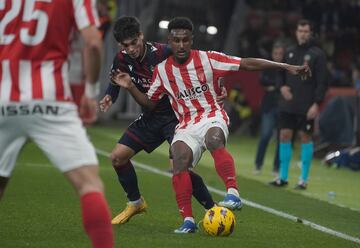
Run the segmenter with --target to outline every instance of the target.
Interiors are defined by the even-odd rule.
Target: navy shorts
[[[280,112],[279,117],[279,128],[281,129],[285,129],[300,130],[306,132],[304,133],[312,134],[313,132],[314,124],[314,120],[308,120],[306,116],[307,115],[291,113],[284,112]]]
[[[128,146],[132,149],[137,153],[142,150],[144,150],[148,153],[151,153],[155,149],[161,145],[166,140],[170,145],[173,139],[175,128],[178,123],[178,121],[174,113],[168,114],[161,114],[155,113],[153,114],[141,114],[135,121],[130,124],[125,132],[119,140],[118,143]]]

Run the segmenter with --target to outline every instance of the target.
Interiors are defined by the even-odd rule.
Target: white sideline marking
[[[312,222],[305,219],[302,219],[293,215],[265,206],[242,198],[244,204],[254,208],[259,209],[277,216],[285,218],[304,225],[309,226],[312,228],[331,235],[360,244],[360,239],[337,231],[317,224]],[[154,173],[160,175],[165,176],[171,178],[172,174],[161,170],[157,168],[141,163],[132,160],[132,162],[135,166]],[[207,185],[209,191],[217,194],[221,196],[225,196],[226,192]],[[96,152],[100,155],[107,157],[111,154],[101,149],[96,148]]]

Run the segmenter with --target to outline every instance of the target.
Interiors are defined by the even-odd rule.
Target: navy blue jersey
[[[132,80],[132,81],[141,92],[146,93],[150,87],[152,76],[155,66],[164,60],[171,55],[171,48],[167,45],[154,42],[145,42],[145,56],[141,60],[137,59],[133,59],[124,51],[118,52],[113,61],[112,70],[120,69],[120,70],[129,74]],[[167,96],[164,96],[158,103],[154,111],[155,112],[167,113],[168,112],[173,113],[170,103]],[[110,83],[105,93],[112,97],[112,102],[114,103],[118,97],[120,86]],[[143,109],[144,113],[148,112],[144,109]]]

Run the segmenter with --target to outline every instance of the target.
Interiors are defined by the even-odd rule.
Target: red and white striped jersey
[[[80,30],[91,25],[98,25],[98,18],[95,6],[95,0],[0,0],[0,102],[19,102],[36,100],[57,101],[68,101],[72,99],[69,86],[68,65],[67,60],[69,52],[69,45],[71,32],[75,30]]]
[[[147,94],[150,100],[157,101],[161,99],[165,93],[168,95],[173,109],[179,121],[178,128],[186,128],[187,125],[198,123],[202,118],[221,117],[229,124],[229,119],[221,104],[216,101],[216,97],[221,94],[220,83],[221,78],[230,72],[239,70],[241,58],[229,56],[218,52],[209,52],[192,50],[188,59],[184,64],[178,64],[174,61],[173,56],[170,57],[157,66],[153,75],[153,82]]]

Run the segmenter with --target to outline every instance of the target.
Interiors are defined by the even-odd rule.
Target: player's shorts
[[[188,145],[191,149],[193,153],[193,161],[192,166],[194,167],[200,160],[203,153],[206,149],[205,136],[208,130],[213,127],[218,127],[222,129],[226,140],[227,140],[229,134],[228,127],[224,119],[220,117],[215,117],[211,118],[204,118],[199,122],[193,125],[189,125],[184,129],[176,129],[175,134],[172,144],[173,144],[177,141],[182,141]]]
[[[304,133],[312,134],[314,125],[314,120],[308,120],[306,116],[306,115],[301,114],[297,114],[284,112],[280,112],[279,117],[279,128],[281,129],[285,129],[300,130],[306,132]]]
[[[98,165],[98,161],[96,155],[95,150],[88,138],[85,130],[78,115],[76,104],[70,103],[38,102],[32,102],[30,103],[0,103],[0,176],[6,177],[10,177],[14,168],[19,152],[27,140],[31,140],[38,145],[49,159],[61,172],[65,172],[87,165]]]
[[[125,132],[117,143],[125,145],[129,147],[136,153],[144,149],[148,153],[150,153],[159,146],[165,141],[171,144],[174,135],[174,131],[178,121],[174,113],[172,112],[168,114],[151,114],[153,115],[145,114],[147,115],[142,114],[133,122],[130,124]]]

